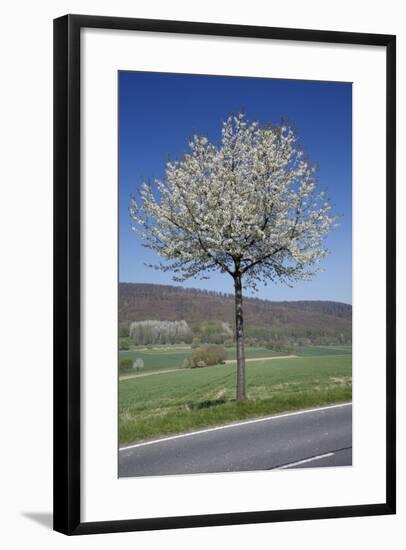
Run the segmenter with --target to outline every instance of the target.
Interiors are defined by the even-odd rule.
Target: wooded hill
[[[259,339],[280,338],[309,338],[312,342],[323,337],[334,337],[340,342],[351,342],[352,326],[352,306],[344,303],[325,301],[292,301],[274,302],[257,298],[244,298],[245,336]],[[197,322],[208,321],[222,321],[234,326],[234,295],[198,289],[189,289],[176,286],[133,283],[119,283],[119,318],[120,326],[136,321],[153,320],[170,321],[185,320],[193,327]]]

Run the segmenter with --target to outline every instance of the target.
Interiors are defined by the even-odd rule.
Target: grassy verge
[[[260,400],[250,400],[240,403],[235,401],[199,409],[191,409],[186,406],[163,416],[145,419],[123,414],[120,420],[120,443],[124,444],[135,441],[217,425],[225,424],[230,422],[312,407],[341,402],[351,401],[352,393],[350,385],[325,390],[301,392],[276,396],[272,398]]]

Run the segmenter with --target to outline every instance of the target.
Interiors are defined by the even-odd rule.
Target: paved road
[[[352,404],[343,404],[295,413],[290,413],[238,423],[216,428],[149,441],[120,449],[119,454],[119,476],[123,477],[239,471],[265,470],[279,468],[347,466],[352,464]]]

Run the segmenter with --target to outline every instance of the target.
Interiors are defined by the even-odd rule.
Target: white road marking
[[[273,469],[277,470],[291,468],[293,467],[307,463],[329,457],[334,455],[334,452],[324,454],[320,455],[290,463]]]
[[[229,429],[245,425],[274,420],[281,418],[304,414],[338,408],[352,405],[352,403],[342,403],[328,406],[287,413],[254,419],[226,425],[180,434],[162,438],[155,440],[147,441],[119,448],[119,451],[123,451],[168,441],[202,434],[220,430]]]

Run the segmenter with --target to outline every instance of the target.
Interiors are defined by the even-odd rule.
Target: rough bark
[[[237,363],[237,380],[236,395],[237,401],[242,401],[246,399],[245,363],[244,331],[243,324],[243,306],[242,287],[241,274],[237,273],[235,277],[235,307],[236,329],[236,341]]]

